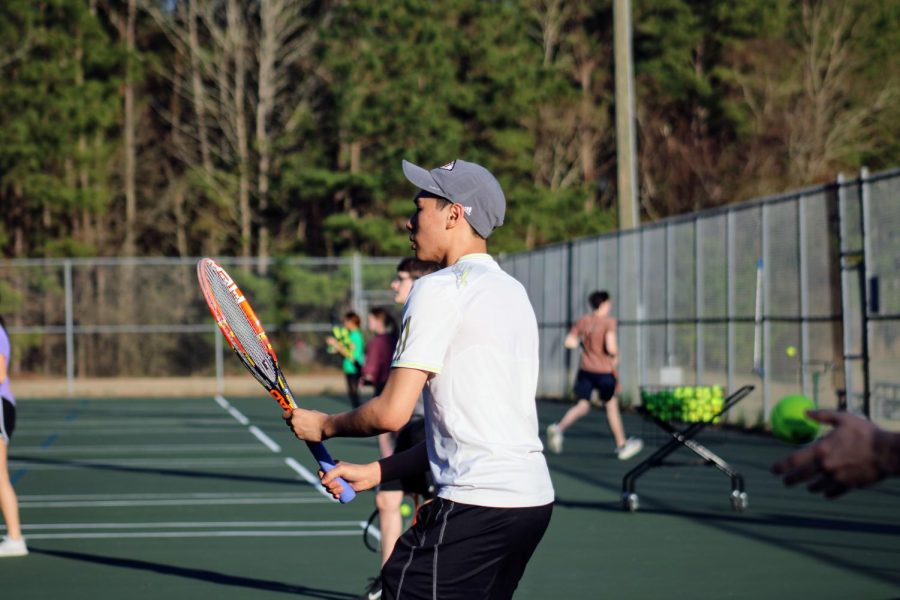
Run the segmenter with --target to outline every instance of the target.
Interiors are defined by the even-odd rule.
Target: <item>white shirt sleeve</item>
[[[404,309],[400,334],[391,367],[403,367],[419,369],[434,373],[441,373],[447,350],[458,329],[460,317],[456,302],[452,296],[456,294],[455,286],[446,284],[446,280],[431,277],[417,281]]]

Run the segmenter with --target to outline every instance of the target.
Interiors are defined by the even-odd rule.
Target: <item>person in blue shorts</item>
[[[0,402],[2,406],[0,410],[0,507],[6,527],[7,533],[0,544],[0,558],[28,555],[28,550],[21,529],[19,518],[18,501],[10,479],[8,468],[8,446],[15,427],[16,405],[9,381],[9,370],[11,351],[10,341],[4,321],[0,317]]]
[[[582,316],[570,330],[564,342],[565,347],[569,349],[582,348],[580,364],[574,387],[576,402],[558,423],[550,424],[547,429],[547,444],[550,451],[559,454],[563,450],[564,431],[590,411],[593,392],[598,391],[599,403],[605,407],[608,423],[614,438],[616,456],[621,460],[627,460],[641,451],[644,443],[638,438],[626,438],[616,395],[617,380],[616,367],[618,363],[617,322],[611,315],[611,301],[609,292],[598,290],[591,293],[587,299],[593,311]]]

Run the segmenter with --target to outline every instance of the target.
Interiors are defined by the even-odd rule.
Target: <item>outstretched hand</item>
[[[344,489],[337,478],[341,478],[357,492],[375,488],[381,481],[381,469],[378,462],[374,462],[363,465],[337,461],[335,467],[327,473],[319,469],[318,473],[323,486],[335,499],[339,499]]]
[[[811,493],[822,493],[827,498],[835,498],[854,488],[863,487],[881,480],[887,475],[881,460],[879,445],[885,433],[867,419],[845,412],[817,410],[806,412],[809,417],[821,423],[833,426],[833,430],[814,443],[786,457],[772,466],[773,473],[783,476],[784,484],[790,486],[803,482],[810,482],[808,488]]]

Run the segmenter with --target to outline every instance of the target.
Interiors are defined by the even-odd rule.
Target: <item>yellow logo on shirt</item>
[[[467,279],[471,271],[471,267],[457,267],[453,269],[456,276],[456,280],[457,288],[461,288],[466,287],[468,283]]]

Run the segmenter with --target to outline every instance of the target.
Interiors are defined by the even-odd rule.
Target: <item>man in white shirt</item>
[[[426,406],[426,443],[367,465],[341,463],[321,480],[332,494],[340,494],[339,475],[358,492],[421,467],[431,467],[438,497],[420,510],[416,524],[401,537],[382,572],[383,598],[510,599],[527,564],[550,521],[554,493],[539,437],[535,397],[538,372],[538,336],[536,319],[525,290],[486,253],[486,239],[504,220],[505,198],[497,180],[480,165],[457,160],[429,171],[404,161],[403,170],[408,180],[421,190],[415,198],[416,210],[407,224],[416,258],[438,262],[446,268],[418,280],[406,305],[391,374],[382,395],[352,411],[334,415],[299,409],[284,414],[298,438],[315,442],[337,436],[367,436],[398,429],[407,422],[424,385],[430,388]]]

